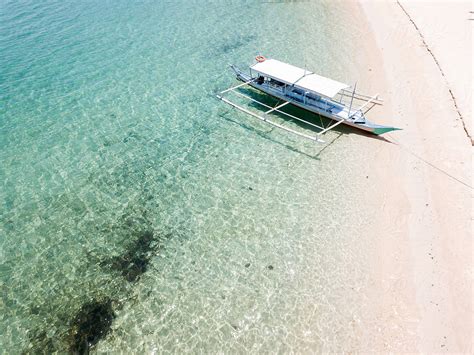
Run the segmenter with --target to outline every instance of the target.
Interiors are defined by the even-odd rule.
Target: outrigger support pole
[[[372,106],[365,112],[364,113],[368,112],[374,105],[375,107],[375,103],[373,103],[373,101],[378,99],[378,95],[380,94],[377,94],[373,96],[360,107],[359,107],[357,111],[362,111],[365,107],[371,103],[372,103]]]
[[[221,92],[220,91],[220,95],[224,94],[225,93],[236,89],[243,86],[247,85],[256,79],[254,78],[250,80],[241,84],[235,86],[227,89]]]
[[[372,97],[368,95],[364,95],[356,92],[354,96],[355,99],[360,100],[366,101]],[[352,95],[352,93],[347,91],[347,90],[344,89],[340,91],[340,94],[345,97],[351,97]],[[374,103],[377,105],[383,105],[383,100],[378,98],[374,100]]]
[[[322,130],[325,128],[308,121],[307,121],[295,116],[283,111],[276,109],[278,110],[274,110],[274,112],[277,112],[286,116],[314,127],[318,129]],[[272,109],[272,107],[259,101],[252,98],[251,97],[238,92],[239,91],[233,91],[233,93],[239,96],[243,97],[252,101],[269,109]],[[218,98],[222,98],[219,96],[218,94]]]
[[[331,130],[337,126],[345,122],[344,121],[343,119],[342,119],[338,121],[332,125],[325,129],[320,132],[317,133],[318,135],[319,136],[329,131],[330,130]]]
[[[324,141],[320,139],[319,138],[319,134],[315,136],[311,136],[291,129],[274,122],[269,120],[265,117],[263,117],[248,110],[232,102],[221,96],[218,96],[218,98],[235,108],[236,108],[252,116],[269,124],[289,132],[305,138],[309,139],[313,141],[320,142],[324,143]]]
[[[265,114],[268,114],[274,111],[280,112],[277,110],[284,106],[290,103],[291,102],[287,101],[282,104],[275,107],[265,112]]]

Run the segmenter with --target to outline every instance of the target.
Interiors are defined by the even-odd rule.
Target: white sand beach
[[[444,353],[473,353],[472,288],[473,265],[472,222],[472,26],[471,2],[446,1],[434,2],[404,0],[400,1],[360,1],[357,6],[361,6],[369,24],[361,24],[365,40],[372,46],[369,79],[387,103],[377,112],[386,122],[404,129],[385,136],[388,142],[380,141],[373,143],[375,162],[370,163],[367,173],[376,177],[374,186],[368,192],[370,201],[379,218],[367,228],[378,242],[378,252],[373,261],[372,290],[368,290],[369,310],[367,336],[362,336],[359,351]]]

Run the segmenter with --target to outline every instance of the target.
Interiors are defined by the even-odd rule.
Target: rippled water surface
[[[258,53],[310,68],[340,80],[351,78],[351,46],[342,19],[349,16],[342,3],[259,1],[47,1],[3,1],[0,5],[0,287],[0,348],[8,352],[35,351],[102,351],[240,352],[342,350],[357,333],[359,291],[365,284],[363,250],[367,242],[359,231],[366,218],[357,202],[363,190],[357,148],[364,138],[343,129],[329,133],[323,146],[269,128],[216,100],[215,92],[235,83],[227,64],[249,65]],[[276,120],[308,134],[307,129],[276,116]]]

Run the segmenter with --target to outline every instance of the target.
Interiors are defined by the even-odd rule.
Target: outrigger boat
[[[309,139],[322,142],[320,136],[342,124],[350,126],[378,135],[400,129],[394,127],[379,125],[366,120],[365,114],[375,106],[384,104],[378,95],[370,96],[356,92],[356,84],[351,91],[349,85],[318,75],[310,71],[273,59],[268,59],[262,56],[256,56],[257,63],[251,66],[248,74],[231,64],[238,80],[242,81],[243,83],[220,92],[217,97],[228,104],[267,123],[287,131]],[[329,118],[336,121],[327,127],[323,127],[285,112],[279,109],[289,104],[294,105],[316,114]],[[301,121],[319,130],[315,136],[296,131],[268,119],[269,113],[279,113],[296,120]],[[238,89],[247,85],[280,100],[276,106],[272,107],[238,91]],[[224,95],[232,93],[245,98],[268,109],[261,115],[251,111],[227,99]],[[354,100],[362,103],[358,108],[353,107]]]

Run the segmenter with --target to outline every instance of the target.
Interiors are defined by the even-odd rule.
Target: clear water
[[[351,53],[354,45],[348,34],[347,11],[341,3],[258,1],[3,1],[0,5],[0,290],[0,348],[7,352],[47,350],[63,352],[70,349],[71,325],[84,303],[110,299],[115,316],[110,330],[96,342],[93,351],[160,352],[251,352],[323,350],[346,351],[357,336],[361,290],[366,284],[364,250],[369,242],[359,233],[367,218],[360,210],[362,151],[357,149],[365,138],[343,129],[329,133],[323,146],[272,129],[224,105],[215,98],[215,92],[235,83],[227,64],[248,65],[259,52],[342,80],[354,77]],[[137,254],[148,261],[137,278],[129,280],[113,266],[114,257],[134,254],[134,240],[149,233],[155,238],[145,254]],[[294,123],[284,121],[286,125],[305,130]]]

